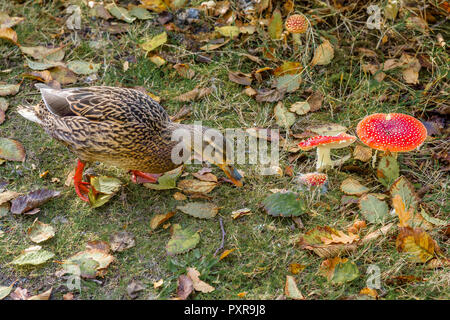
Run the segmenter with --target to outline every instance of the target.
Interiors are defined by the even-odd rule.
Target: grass
[[[430,270],[409,261],[395,249],[395,234],[390,234],[360,247],[348,258],[357,264],[361,275],[354,281],[341,285],[332,285],[316,273],[323,259],[299,248],[295,243],[304,231],[297,228],[292,220],[270,217],[261,208],[261,202],[273,188],[291,188],[296,184],[292,177],[259,176],[255,168],[242,166],[246,174],[244,187],[239,190],[224,183],[211,192],[212,202],[221,207],[218,218],[201,221],[178,212],[170,221],[200,231],[201,240],[197,248],[185,254],[173,257],[167,256],[165,246],[170,238],[170,230],[158,229],[152,232],[149,226],[152,216],[173,211],[180,202],[171,197],[174,191],[155,191],[131,183],[127,172],[100,164],[92,166],[95,173],[118,177],[124,184],[120,197],[116,196],[106,205],[97,209],[91,209],[77,198],[73,189],[64,186],[65,179],[74,166],[76,157],[36,125],[22,118],[16,111],[17,105],[38,103],[40,97],[34,88],[34,80],[24,79],[19,94],[8,98],[7,120],[0,126],[0,136],[19,140],[25,147],[27,154],[25,163],[7,162],[0,166],[0,180],[9,182],[7,189],[22,192],[43,188],[62,190],[62,196],[43,205],[37,216],[41,222],[53,224],[57,230],[56,236],[42,246],[55,253],[55,260],[61,261],[84,249],[86,242],[93,240],[108,240],[117,231],[126,230],[134,234],[137,244],[132,248],[113,255],[117,258],[100,281],[82,280],[82,292],[75,292],[76,299],[128,299],[126,286],[133,280],[140,280],[145,288],[139,299],[165,299],[175,296],[178,276],[184,273],[187,267],[195,267],[201,272],[203,280],[217,288],[209,294],[195,293],[193,299],[236,299],[238,293],[247,292],[245,299],[274,299],[282,295],[289,264],[300,263],[307,266],[296,278],[300,290],[309,299],[339,299],[358,294],[366,285],[368,265],[375,264],[381,268],[382,288],[379,292],[384,299],[448,299],[449,274],[447,269]],[[242,93],[243,87],[228,81],[228,71],[251,72],[259,67],[241,55],[251,48],[277,46],[262,33],[212,52],[213,61],[209,64],[197,62],[181,33],[169,32],[169,42],[163,50],[174,60],[188,64],[197,72],[194,80],[183,79],[170,67],[156,67],[138,46],[143,40],[164,30],[161,26],[151,26],[151,21],[137,21],[130,25],[125,34],[115,35],[99,30],[99,20],[87,19],[87,7],[83,5],[83,29],[76,36],[68,31],[60,38],[51,36],[60,32],[64,7],[57,1],[26,1],[22,4],[0,0],[0,11],[27,18],[14,28],[18,35],[18,42],[26,46],[67,44],[65,61],[79,59],[103,64],[94,85],[141,86],[163,98],[162,104],[170,114],[174,114],[184,105],[173,98],[198,86],[215,88],[214,93],[195,103],[189,103],[192,113],[185,123],[201,120],[205,125],[221,129],[254,127],[277,128],[271,103],[259,103]],[[325,98],[321,111],[298,117],[291,130],[299,134],[310,124],[339,123],[349,128],[349,133],[354,134],[357,122],[367,114],[378,112],[401,112],[427,118],[448,100],[448,53],[436,44],[434,33],[427,35],[405,28],[405,17],[398,18],[392,28],[394,35],[385,46],[376,47],[381,33],[364,28],[351,12],[343,13],[332,11],[326,17],[326,23],[315,26],[308,38],[318,44],[320,35],[329,37],[336,49],[331,65],[304,70],[302,87],[282,100],[285,106],[308,97],[307,88],[322,92]],[[53,286],[53,298],[60,299],[68,290],[63,279],[54,274],[60,267],[58,263],[47,263],[39,267],[18,268],[8,264],[24,249],[33,245],[26,234],[35,217],[10,215],[0,219],[0,285],[9,285],[13,282],[35,294]],[[359,215],[357,206],[341,207],[340,183],[350,175],[359,175],[372,192],[384,192],[369,164],[352,159],[346,165],[346,169],[329,171],[329,192],[319,198],[312,197],[307,216],[302,217],[306,230],[325,225],[345,230]],[[441,137],[429,140],[419,151],[400,155],[401,173],[413,182],[417,188],[430,187],[422,200],[433,216],[444,220],[448,219],[448,175],[443,168],[444,164],[431,156],[433,151],[448,150],[448,141]],[[419,44],[409,52],[428,55],[433,63],[431,70],[421,68],[419,85],[407,85],[402,82],[398,70],[387,71],[387,78],[379,83],[361,69],[362,62],[377,60],[382,62],[390,57],[389,50],[414,36]],[[21,74],[27,71],[23,64],[24,58],[18,48],[0,39],[1,81],[11,83],[22,81]],[[218,262],[212,256],[221,243],[220,217],[223,221],[226,234],[225,249],[237,248],[228,257]],[[314,170],[314,152],[308,152],[292,164],[295,173]],[[308,60],[308,55],[285,48],[278,51],[279,56],[291,61]],[[448,238],[437,229],[430,233],[444,251],[448,248]],[[412,275],[425,280],[401,284],[390,280],[399,275]],[[378,58],[363,58],[355,52],[358,47],[370,48],[377,52]],[[253,214],[236,220],[230,217],[231,212],[245,207],[251,208]],[[299,12],[311,7],[312,2],[304,1],[294,9]],[[288,153],[282,150],[280,167],[288,165]],[[152,283],[162,278],[165,282],[161,288],[155,290]],[[443,25],[432,32],[448,32],[448,26]],[[98,41],[100,49],[91,48],[88,41]],[[124,60],[131,60],[129,70],[123,71]],[[276,67],[276,63],[264,59],[265,66]],[[188,166],[187,172],[195,172],[200,166]],[[39,175],[47,169],[50,177],[42,179]],[[431,83],[430,94],[425,95],[426,85]],[[215,167],[213,173],[219,176],[224,175]],[[58,183],[50,182],[53,177],[60,179]],[[369,230],[375,230],[378,225],[369,225]],[[88,86],[80,79],[78,86]],[[347,149],[335,154],[346,154]]]

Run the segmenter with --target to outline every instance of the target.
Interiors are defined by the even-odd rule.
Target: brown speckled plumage
[[[194,126],[184,125],[172,122],[163,107],[144,93],[133,89],[99,86],[93,87],[57,90],[48,88],[41,88],[43,100],[40,104],[34,107],[34,113],[40,124],[50,136],[63,143],[84,162],[98,161],[129,170],[138,170],[153,173],[163,173],[180,166],[171,162],[171,150],[177,142],[171,140],[171,133],[178,128],[193,130]]]

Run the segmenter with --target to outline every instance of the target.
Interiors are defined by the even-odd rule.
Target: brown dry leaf
[[[177,298],[182,300],[186,300],[191,293],[192,293],[194,289],[192,280],[189,276],[185,275],[180,275],[177,282]]]
[[[232,211],[231,216],[233,219],[234,220],[241,217],[245,215],[249,215],[252,214],[251,209],[247,208],[242,208],[244,209],[235,210],[237,211]]]
[[[17,40],[18,40],[16,32],[12,29],[8,27],[6,28],[1,28],[0,31],[0,39],[2,39],[10,41],[15,44],[18,45]]]
[[[257,93],[257,91],[251,87],[249,86],[247,87],[245,87],[247,88],[243,90],[243,93],[250,97],[252,97],[256,95]]]
[[[63,295],[63,300],[73,300],[74,298],[74,296],[72,292],[69,292]]]
[[[418,212],[414,206],[410,206],[408,211],[406,210],[406,206],[400,194],[395,194],[392,200],[392,205],[395,211],[399,218],[399,222],[398,227],[420,227],[425,230],[429,230],[433,229],[433,225],[431,223],[424,219],[422,215]]]
[[[255,100],[258,102],[275,102],[279,101],[283,99],[285,94],[285,91],[281,91],[276,89],[270,89],[262,88],[264,89],[259,89],[257,90],[257,94],[255,96]]]
[[[191,179],[187,179],[179,182],[177,186],[179,188],[185,193],[190,194],[206,194],[212,191],[217,185],[217,183],[215,182],[202,181]]]
[[[403,64],[403,68],[402,76],[406,83],[411,84],[418,84],[419,82],[418,77],[419,79],[419,71],[421,67],[419,60],[415,57],[403,53],[399,61]]]
[[[333,233],[330,233],[330,235],[326,237],[321,237],[322,242],[326,245],[331,244],[350,244],[355,242],[359,240],[359,236],[355,234],[349,233],[351,234],[346,234],[340,230],[336,230],[337,234]]]
[[[26,299],[28,300],[49,300],[52,292],[52,288],[50,288],[50,289],[40,294],[32,296],[28,298]]]
[[[11,203],[11,212],[14,214],[21,214],[26,213],[31,210],[43,204],[52,199],[60,196],[61,192],[59,191],[50,190],[44,189],[31,192],[26,195],[15,198]]]
[[[135,241],[134,236],[132,233],[125,231],[120,231],[111,236],[110,241],[110,247],[112,251],[117,252],[121,252],[125,250],[135,246]]]
[[[32,225],[27,231],[28,235],[33,242],[36,243],[40,243],[54,237],[55,233],[55,230],[51,225],[47,224],[41,222],[36,218]]]
[[[110,251],[110,244],[105,241],[97,240],[93,240],[95,241],[89,241],[86,245],[86,250],[95,250],[102,251],[106,253],[109,253]]]
[[[357,180],[351,177],[349,177],[343,181],[340,187],[341,191],[348,195],[353,195],[360,196],[370,191],[370,189],[364,186]]]
[[[191,79],[195,76],[195,71],[191,69],[189,65],[185,64],[182,64],[178,63],[180,64],[176,64],[172,67],[177,71],[178,74],[184,78]]]
[[[27,300],[30,295],[29,294],[27,289],[22,289],[24,288],[17,287],[14,292],[13,291],[10,295],[11,299],[16,300]]]
[[[34,71],[27,73],[23,74],[23,77],[47,83],[53,80],[53,79],[50,72],[48,70],[45,70],[41,71]]]
[[[442,255],[440,248],[427,232],[419,228],[404,227],[400,227],[398,236],[396,242],[396,247],[399,252],[403,252],[408,254],[408,259],[413,262],[420,263],[424,263],[430,260],[437,255]]]
[[[289,111],[295,113],[299,115],[303,115],[311,111],[311,107],[309,103],[306,101],[298,101],[291,105],[291,106],[289,109]]]
[[[53,67],[48,70],[50,72],[52,79],[56,80],[58,82],[62,85],[72,84],[76,82],[77,82],[77,77],[75,73],[69,69],[65,67],[61,66],[57,66]]]
[[[64,57],[64,52],[62,49],[65,47],[63,46],[55,48],[48,48],[43,46],[29,47],[20,46],[20,50],[21,50],[23,54],[30,56],[36,60],[41,60],[45,59],[51,61],[59,61],[63,59]]]
[[[229,71],[228,76],[230,81],[243,85],[248,86],[250,86],[252,82],[252,79],[251,74],[246,74],[239,71],[235,72]]]
[[[161,278],[161,279],[155,282],[153,282],[153,286],[155,290],[156,289],[160,287],[161,287],[164,282],[164,279]]]
[[[151,229],[154,230],[175,215],[175,211],[172,211],[165,214],[158,214],[156,215],[151,219],[150,226]]]
[[[173,198],[178,201],[186,200],[187,198],[185,194],[184,196],[184,194],[180,192],[177,192],[173,194]]]
[[[310,112],[314,112],[319,110],[321,108],[323,101],[324,97],[322,93],[320,91],[316,91],[306,99],[310,106]]]
[[[20,86],[20,84],[0,84],[0,96],[15,95],[19,92]]]
[[[200,273],[194,268],[187,268],[187,276],[190,277],[193,283],[193,288],[197,291],[199,291],[203,293],[207,293],[211,292],[215,290],[215,288],[201,280],[199,279]]]
[[[213,174],[208,172],[208,173],[201,174],[198,172],[196,173],[191,174],[196,178],[202,181],[214,182],[218,182],[218,178]]]
[[[334,56],[334,49],[330,42],[326,39],[322,44],[317,47],[314,52],[314,56],[311,62],[311,66],[320,65],[326,65],[330,63]]]
[[[7,13],[3,12],[0,11],[0,29],[7,28],[11,28],[16,25],[23,21],[26,18],[20,17],[10,17]]]
[[[5,191],[1,193],[0,194],[0,205],[1,205],[14,199],[23,194],[19,193],[18,193],[14,191]]]
[[[286,297],[296,300],[303,300],[305,299],[301,292],[300,292],[298,288],[294,277],[292,276],[287,275],[286,277],[286,281],[284,291]]]
[[[387,234],[391,229],[394,225],[394,223],[390,223],[366,235],[361,241],[363,244],[376,239],[380,237],[381,236],[386,236]]]
[[[367,161],[371,160],[372,156],[372,148],[363,146],[361,145],[356,145],[353,154],[354,159],[359,160],[363,162],[367,162]]]
[[[213,92],[213,88],[199,88],[197,87],[192,90],[181,95],[175,98],[176,101],[185,102],[187,102],[197,100],[202,98],[212,93]]]
[[[363,64],[362,67],[363,71],[367,73],[368,72],[370,72],[373,76],[374,74],[374,79],[379,82],[383,81],[386,76],[386,74],[385,73],[381,71],[380,66],[372,64]]]
[[[426,264],[426,269],[434,269],[448,267],[450,266],[450,259],[442,258],[443,259],[437,258],[435,258],[431,260]]]
[[[303,68],[300,62],[296,62],[286,61],[280,66],[273,70],[273,74],[278,77],[278,76],[282,76],[287,74],[294,75],[299,74],[302,70]]]

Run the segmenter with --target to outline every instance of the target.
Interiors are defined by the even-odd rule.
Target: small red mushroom
[[[303,184],[309,187],[320,187],[324,185],[327,181],[328,178],[326,174],[322,173],[315,172],[311,172],[313,173],[301,174],[298,177],[298,181]]]
[[[427,131],[424,125],[418,120],[411,116],[399,113],[391,113],[387,114],[377,113],[367,116],[358,123],[357,128],[357,135],[363,143],[374,149],[383,151],[396,152],[408,152],[420,146],[424,141],[427,136]]]
[[[311,149],[317,146],[317,161],[316,168],[319,172],[324,170],[329,167],[333,167],[334,163],[330,157],[330,149],[338,149],[346,147],[353,143],[356,139],[355,136],[344,133],[341,133],[335,136],[315,136],[308,139],[299,143],[300,149],[306,151]]]
[[[292,33],[294,42],[297,44],[301,45],[300,34],[304,33],[307,31],[308,27],[308,21],[306,17],[301,14],[296,14],[291,16],[286,20],[285,25],[287,31],[291,33]]]

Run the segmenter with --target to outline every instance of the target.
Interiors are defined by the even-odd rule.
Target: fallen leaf
[[[237,37],[240,33],[241,32],[239,27],[235,26],[225,26],[221,27],[215,27],[215,31],[226,37],[233,38]]]
[[[182,201],[187,199],[187,198],[184,194],[180,192],[177,192],[173,194],[174,199],[178,201]]]
[[[276,39],[280,39],[282,34],[283,28],[283,22],[281,13],[279,9],[275,9],[271,18],[268,25],[268,30],[270,38],[276,40]]]
[[[356,145],[353,154],[354,159],[359,160],[363,162],[368,162],[372,157],[372,148],[359,145]]]
[[[112,251],[117,252],[121,252],[127,249],[131,248],[135,246],[135,241],[134,236],[132,233],[125,231],[120,231],[111,236],[110,241],[110,247]]]
[[[27,230],[28,235],[32,241],[36,243],[40,243],[54,237],[55,233],[55,230],[51,225],[40,222],[37,218],[33,223],[31,227]]]
[[[354,280],[359,277],[359,272],[357,267],[355,263],[350,261],[346,258],[335,257],[333,258],[324,260],[321,265],[319,269],[319,273],[323,276],[327,278],[331,283],[337,284],[341,284],[346,282],[350,282]]]
[[[194,69],[193,71],[188,64],[175,64],[173,67],[181,77],[188,79],[192,79],[195,75]]]
[[[194,232],[189,229],[184,229],[178,224],[174,224],[172,227],[172,236],[166,246],[167,253],[170,255],[174,255],[184,253],[194,248],[198,244],[200,240],[200,236],[198,232]]]
[[[191,194],[206,194],[210,192],[217,186],[217,182],[202,181],[191,179],[187,179],[180,181],[178,184],[178,188],[180,188],[184,193]]]
[[[78,253],[63,261],[62,266],[64,270],[68,273],[70,273],[89,279],[104,275],[108,266],[114,261],[114,257],[106,252],[102,250],[94,249],[89,249]]]
[[[381,157],[378,165],[376,174],[378,179],[385,187],[389,187],[399,176],[399,166],[397,161],[395,157],[391,155],[385,155]]]
[[[232,252],[236,250],[235,248],[231,249],[229,249],[225,250],[221,255],[220,254],[219,261],[225,258]]]
[[[27,214],[27,212],[43,204],[52,199],[60,196],[61,192],[52,190],[45,189],[41,189],[29,193],[26,195],[20,196],[11,201],[11,212],[14,214]]]
[[[177,206],[177,209],[189,215],[199,218],[204,219],[208,219],[212,218],[216,216],[219,210],[219,208],[214,205],[215,204],[200,202],[190,202],[192,203],[188,203],[183,206]]]
[[[23,194],[19,193],[18,193],[14,191],[5,191],[1,193],[0,194],[0,205],[1,205],[14,199]]]
[[[385,201],[378,199],[375,195],[371,194],[366,194],[361,197],[359,203],[360,211],[364,218],[366,220],[372,223],[383,223],[389,216],[389,208]]]
[[[277,90],[284,91],[291,93],[299,89],[300,85],[302,81],[300,74],[293,74],[295,75],[289,74],[285,74],[285,75],[277,77],[276,80],[276,86]]]
[[[13,285],[15,284],[13,283],[9,286],[0,286],[0,300],[4,299],[6,297],[11,293]]]
[[[193,291],[194,290],[193,283],[192,279],[186,275],[180,275],[177,282],[177,298],[182,300],[186,300],[188,297]]]
[[[298,263],[291,263],[289,266],[289,271],[293,274],[295,275],[298,274],[306,268],[306,266]]]
[[[258,102],[276,102],[283,99],[286,92],[275,89],[268,89],[264,88],[262,89],[257,90],[257,94],[255,96],[255,100]]]
[[[167,190],[176,188],[176,182],[182,172],[182,167],[180,167],[176,169],[165,173],[161,176],[158,179],[158,184],[150,183],[144,183],[144,186],[150,189],[157,190]]]
[[[274,110],[274,114],[276,118],[276,123],[281,127],[288,129],[295,123],[296,118],[294,113],[290,112],[284,107],[282,102],[281,101],[275,106]]]
[[[299,115],[303,115],[307,113],[311,110],[311,108],[310,104],[306,101],[298,101],[291,105],[290,109],[288,110]]]
[[[94,189],[90,189],[88,195],[90,204],[92,208],[96,208],[101,206],[108,202],[119,190],[121,186],[121,181],[117,178],[105,176],[90,176],[90,183],[95,190],[95,194],[93,190]]]
[[[135,6],[130,10],[129,11],[129,15],[130,15],[137,18],[138,19],[143,20],[147,20],[152,18],[153,16],[149,11],[144,8],[143,8]]]
[[[0,29],[7,28],[11,28],[16,25],[26,19],[22,17],[10,17],[7,13],[3,12],[0,12]]]
[[[398,236],[396,242],[397,251],[401,252],[406,253],[409,260],[413,262],[420,263],[424,263],[432,259],[437,255],[442,255],[441,251],[439,247],[436,242],[432,239],[430,235],[423,230],[419,228],[404,227],[400,227]]]
[[[234,220],[243,216],[252,214],[251,209],[247,208],[243,208],[238,210],[232,211],[231,216],[233,219]]]
[[[118,6],[114,4],[110,4],[105,6],[105,8],[115,17],[120,20],[122,20],[128,23],[131,23],[136,20],[136,18],[131,16],[127,9]]]
[[[284,291],[286,297],[296,300],[302,300],[306,299],[304,297],[301,293],[298,288],[294,277],[292,276],[287,275],[286,277],[286,281]]]
[[[101,64],[97,64],[79,60],[74,60],[67,63],[68,70],[69,69],[75,73],[81,75],[89,75],[98,72],[101,66]]]
[[[364,186],[357,180],[351,177],[349,177],[343,181],[340,187],[341,191],[348,195],[353,195],[360,196],[368,192],[369,192],[369,188],[368,188]]]
[[[166,43],[167,41],[167,34],[168,33],[164,32],[160,34],[159,34],[152,38],[148,40],[141,44],[141,48],[148,52],[153,50]]]
[[[414,57],[410,56],[406,54],[403,54],[400,59],[400,61],[403,65],[403,69],[402,76],[406,83],[411,84],[418,84],[419,82],[418,77],[419,79],[419,73],[421,66],[421,65],[418,59]]]
[[[264,208],[269,215],[274,216],[289,217],[302,215],[306,209],[306,203],[297,193],[289,192],[284,193],[278,192],[268,196],[263,202]]]
[[[191,174],[196,178],[202,181],[213,182],[218,182],[218,181],[217,177],[213,174],[209,172],[203,174],[197,173],[196,173]]]
[[[0,96],[15,95],[17,94],[20,88],[20,84],[0,84]]]
[[[241,72],[240,71],[236,72],[229,71],[228,76],[229,80],[231,81],[239,84],[248,86],[251,85],[252,81],[251,75],[246,74]]]
[[[8,40],[9,41],[17,45],[18,45],[17,40],[18,40],[16,32],[12,29],[8,27],[2,27],[4,28],[0,28],[0,39]]]
[[[50,61],[60,61],[63,59],[64,55],[64,49],[63,51],[64,46],[53,48],[48,48],[43,46],[29,47],[20,46],[20,50],[26,55],[30,56],[36,60],[45,60],[43,59]]]
[[[28,300],[49,300],[52,292],[52,288],[50,288],[50,289],[40,294],[32,296],[28,298],[26,299]]]
[[[10,263],[12,264],[21,266],[28,265],[39,265],[44,263],[55,256],[54,253],[44,250],[40,250],[43,248],[40,246],[33,246],[35,247],[30,247],[26,249],[17,257]]]
[[[18,287],[15,290],[10,296],[12,300],[27,300],[29,296],[28,290]]]
[[[145,288],[140,281],[136,281],[134,280],[130,282],[127,287],[127,292],[128,296],[132,299],[136,299],[139,295],[139,292],[144,290]]]
[[[361,289],[359,293],[361,295],[367,295],[372,297],[376,299],[378,298],[378,294],[376,290],[375,289],[371,289],[371,288],[366,287],[362,289]]]
[[[307,98],[307,101],[310,106],[310,111],[313,112],[317,111],[321,108],[322,104],[324,98],[322,93],[319,91],[315,91],[314,93]]]
[[[175,215],[175,211],[172,211],[165,214],[158,214],[153,217],[150,222],[150,227],[153,231],[154,230]]]
[[[65,67],[61,66],[57,66],[50,68],[48,71],[50,72],[52,79],[56,80],[58,82],[62,85],[72,84],[77,82],[77,78],[76,74],[69,69]]]
[[[334,56],[334,49],[330,42],[326,39],[322,44],[317,47],[314,52],[314,56],[311,62],[311,66],[320,65],[326,65],[330,63]]]
[[[376,239],[380,237],[381,236],[385,237],[392,228],[394,225],[394,223],[390,223],[366,235],[361,241],[362,243],[366,243]]]
[[[337,135],[341,133],[345,133],[348,129],[346,127],[339,124],[333,123],[329,123],[331,124],[325,124],[310,126],[305,129],[308,131],[310,131],[318,135],[329,136],[333,136]]]
[[[194,268],[187,268],[187,276],[191,278],[193,285],[194,290],[199,291],[203,293],[207,293],[211,292],[215,290],[215,288],[201,280],[199,279],[200,273]]]

